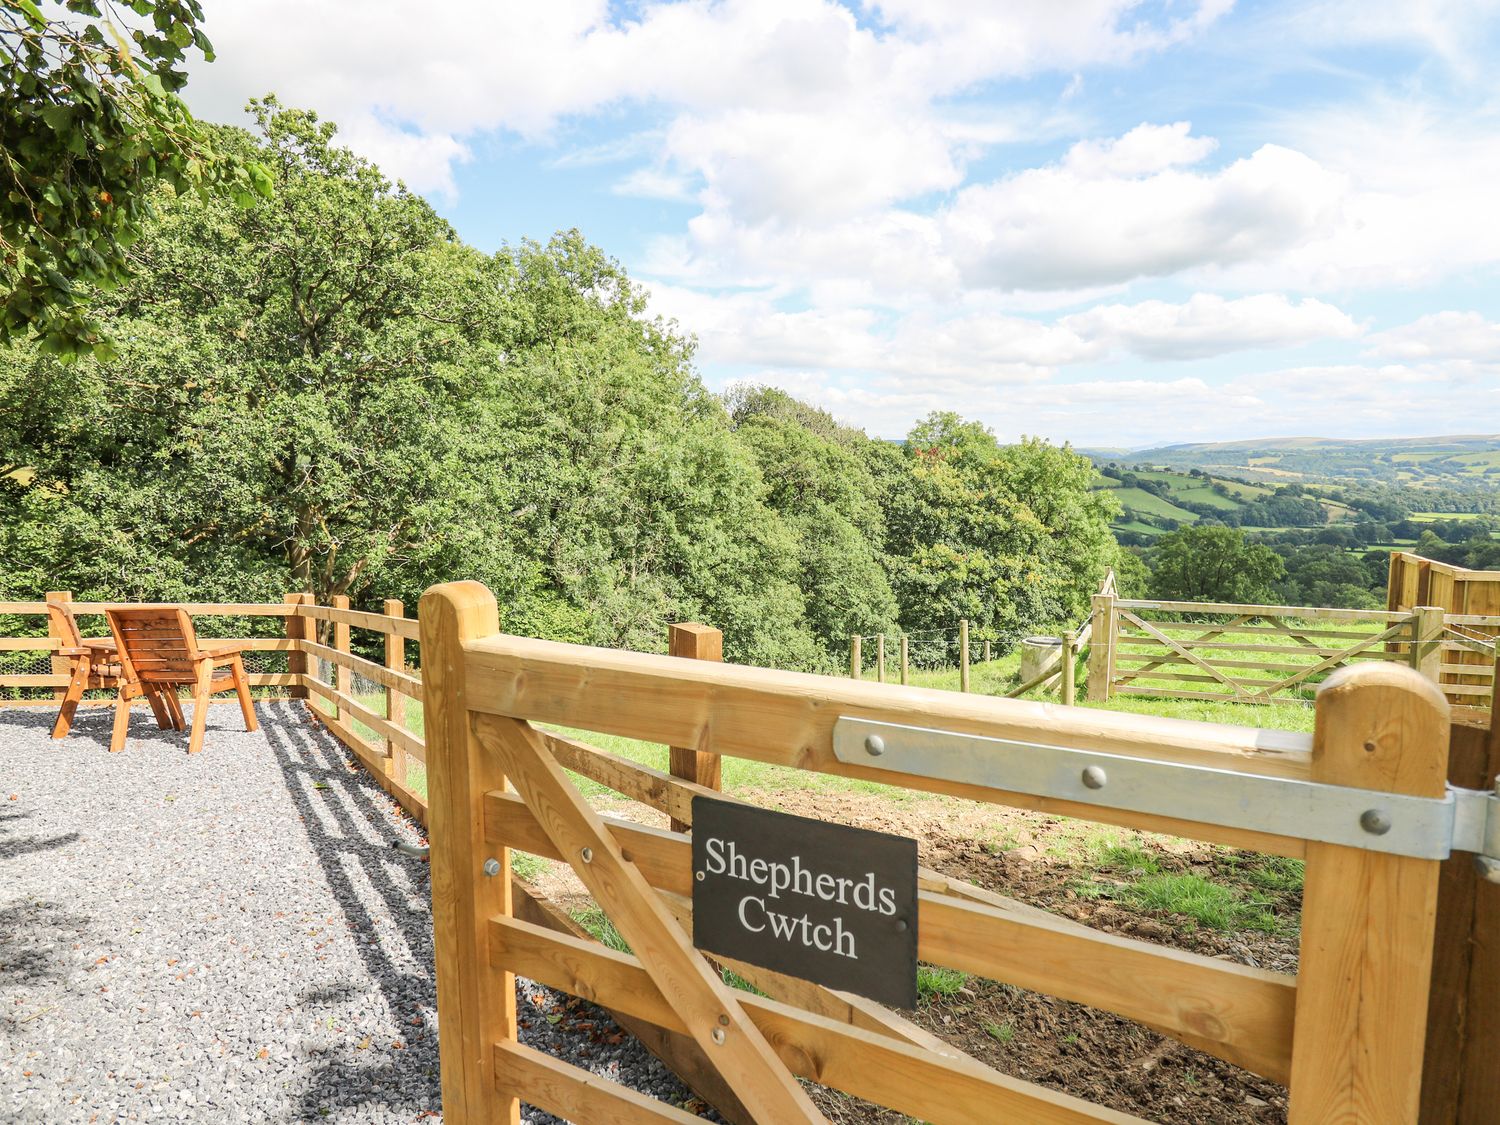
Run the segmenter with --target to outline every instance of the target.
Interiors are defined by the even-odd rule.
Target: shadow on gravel
[[[407,1044],[433,1033],[423,1012],[435,1006],[435,991],[430,968],[434,959],[430,914],[411,909],[411,892],[391,879],[392,863],[410,863],[410,878],[426,898],[427,867],[417,862],[400,860],[388,845],[399,836],[392,825],[390,799],[362,771],[347,767],[348,752],[301,714],[301,704],[285,703],[260,709],[261,727],[282,771],[288,791],[367,971]],[[439,1101],[435,1052],[398,1051],[386,1042],[357,1053],[337,1047],[314,1056],[314,1072],[301,1098],[303,1118],[316,1120],[326,1106],[403,1105],[415,1114]],[[377,931],[366,897],[372,888],[381,909],[395,922],[416,972],[398,965],[386,945],[373,939]],[[305,993],[298,1002],[309,1007],[339,1003],[365,991],[362,983],[331,982]],[[358,886],[350,873],[357,871],[366,887]]]
[[[0,989],[46,981],[62,981],[71,975],[67,957],[75,939],[81,940],[91,920],[70,911],[60,904],[48,901],[33,901],[8,905],[0,909]],[[6,1028],[6,1022],[0,1019],[0,1032]]]

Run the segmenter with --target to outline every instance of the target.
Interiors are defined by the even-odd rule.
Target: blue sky
[[[487,249],[577,226],[651,292],[651,309],[699,337],[698,368],[715,390],[741,379],[783,386],[882,436],[898,436],[930,409],[958,409],[1011,438],[1024,433],[1096,447],[1297,435],[1362,437],[1500,431],[1500,221],[1500,96],[1492,80],[1500,44],[1500,2],[1308,0],[1298,3],[928,0],[756,0],[610,4],[602,0],[448,3],[416,11],[395,1],[204,0],[218,61],[195,69],[188,98],[202,117],[235,121],[246,98],[269,91],[339,122],[346,142],[427,196],[469,242]]]

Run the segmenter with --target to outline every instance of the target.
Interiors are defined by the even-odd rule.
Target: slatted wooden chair
[[[195,713],[187,753],[197,753],[202,747],[210,695],[229,690],[236,692],[248,732],[259,729],[241,657],[242,645],[227,645],[209,649],[199,648],[191,616],[179,607],[124,607],[106,611],[110,626],[117,643],[123,681],[116,705],[111,751],[119,751],[125,745],[131,701],[153,688],[166,692],[175,701],[177,687],[191,685]]]
[[[54,655],[70,660],[69,681],[51,735],[53,739],[61,739],[69,732],[84,691],[91,689],[118,690],[123,683],[122,669],[117,656],[86,646],[71,608],[65,604],[49,602],[47,608],[52,627],[51,634],[61,642],[53,650]],[[145,693],[160,728],[182,729],[183,721],[173,693],[163,691],[154,685]]]

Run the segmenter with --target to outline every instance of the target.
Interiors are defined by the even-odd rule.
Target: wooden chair
[[[51,735],[52,739],[61,739],[69,732],[84,691],[91,689],[118,690],[123,683],[122,669],[117,657],[85,645],[72,610],[65,604],[49,602],[47,608],[54,636],[61,642],[53,651],[54,655],[70,660],[69,681]],[[153,686],[145,693],[161,729],[182,729],[183,721],[173,693],[166,693]]]
[[[135,698],[154,689],[163,691],[175,702],[177,687],[188,684],[193,688],[194,717],[187,753],[197,753],[202,747],[210,696],[222,691],[235,690],[248,731],[259,729],[242,663],[240,644],[200,650],[190,615],[179,607],[123,607],[106,611],[110,626],[117,643],[123,681],[116,705],[111,752],[122,749],[126,740],[130,704]]]

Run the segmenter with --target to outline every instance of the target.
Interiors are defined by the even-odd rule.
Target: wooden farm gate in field
[[[698,1119],[521,1045],[516,1024],[514,973],[589,999],[675,1044],[681,1072],[731,1120],[766,1124],[822,1120],[797,1079],[803,1077],[931,1122],[1132,1122],[1132,1117],[990,1070],[873,1003],[733,962],[768,997],[732,990],[689,939],[693,883],[690,836],[598,815],[564,772],[572,769],[687,823],[700,787],[537,728],[538,721],[1303,858],[1307,861],[1299,975],[1278,974],[1096,931],[922,870],[916,926],[920,959],[1112,1011],[1289,1087],[1292,1123],[1417,1121],[1440,865],[1453,849],[1481,851],[1490,795],[1446,790],[1449,707],[1435,687],[1410,669],[1382,661],[1342,672],[1320,688],[1314,737],[943,693],[501,636],[494,599],[481,585],[460,582],[428,591],[421,612],[444,1119],[453,1125],[516,1121],[521,1100],[577,1121],[688,1122]],[[509,878],[509,848],[568,862],[634,952],[622,954],[586,938]]]
[[[1500,617],[1452,616],[1435,606],[1393,611],[1123,599],[1096,594],[1091,621],[1093,635],[1088,674],[1090,700],[1103,701],[1117,694],[1258,704],[1308,703],[1320,682],[1341,667],[1362,662],[1383,661],[1407,664],[1442,686],[1452,702],[1487,711],[1491,699],[1495,660],[1493,634],[1500,625]],[[1475,661],[1462,667],[1467,682],[1460,683],[1453,673],[1458,659]]]
[[[1446,694],[1456,706],[1489,706],[1495,687],[1496,641],[1500,634],[1500,571],[1479,571],[1458,567],[1404,552],[1391,553],[1387,597],[1388,610],[1410,612],[1415,606],[1435,606],[1446,611],[1437,674]]]

